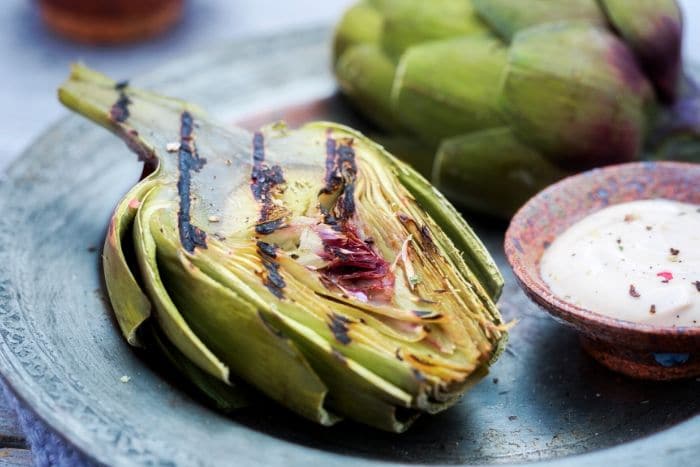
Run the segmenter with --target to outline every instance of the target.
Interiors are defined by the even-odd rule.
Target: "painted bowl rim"
[[[590,170],[569,176],[549,186],[529,199],[514,215],[505,234],[504,247],[506,257],[520,285],[529,297],[549,313],[571,324],[581,332],[586,333],[602,329],[611,334],[632,333],[654,337],[683,337],[685,341],[691,339],[700,343],[700,326],[661,326],[618,319],[598,313],[590,309],[573,304],[562,299],[552,293],[540,276],[539,272],[523,261],[522,255],[515,246],[514,239],[520,235],[521,227],[528,218],[525,212],[537,212],[547,203],[546,199],[571,184],[576,183],[583,177],[597,176],[601,177],[623,171],[637,171],[641,169],[655,169],[659,167],[670,169],[672,173],[686,173],[690,169],[698,173],[698,181],[700,185],[700,164],[687,162],[663,161],[647,161],[617,164]],[[565,221],[567,229],[573,223],[568,216]],[[599,211],[602,207],[591,209],[590,214]],[[648,199],[640,195],[640,199]],[[669,172],[657,172],[663,174]]]

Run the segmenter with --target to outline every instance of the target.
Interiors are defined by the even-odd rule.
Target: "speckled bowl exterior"
[[[565,179],[547,188],[529,200],[514,216],[506,234],[504,247],[507,258],[520,284],[529,297],[556,318],[580,331],[582,344],[586,351],[607,367],[633,377],[658,380],[675,379],[700,375],[700,327],[663,327],[615,319],[569,303],[553,294],[540,275],[540,261],[544,252],[557,236],[579,220],[607,206],[637,200],[663,198],[700,205],[700,164],[668,162],[641,162],[611,166],[582,173]]]

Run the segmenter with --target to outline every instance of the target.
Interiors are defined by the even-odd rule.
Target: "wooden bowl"
[[[112,45],[143,40],[163,33],[175,25],[183,17],[184,0],[39,0],[40,14],[45,23],[54,31],[63,36],[76,41],[91,44]]]
[[[607,206],[636,200],[662,198],[700,205],[700,164],[669,162],[641,162],[617,165],[593,170],[567,178],[547,188],[529,200],[513,217],[505,237],[505,253],[519,283],[530,298],[561,322],[579,330],[581,343],[587,352],[606,367],[636,378],[659,380],[667,380],[700,376],[700,327],[665,327],[616,319],[570,303],[553,294],[540,275],[540,261],[544,252],[556,237],[577,221]]]

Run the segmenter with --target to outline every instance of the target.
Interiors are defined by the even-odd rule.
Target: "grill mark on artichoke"
[[[200,158],[195,146],[193,137],[194,119],[189,112],[185,111],[181,113],[180,146],[178,153],[178,164],[179,176],[177,184],[178,193],[180,200],[180,208],[178,212],[178,224],[181,243],[184,249],[190,253],[194,252],[195,247],[207,248],[205,232],[191,223],[191,185],[192,171],[199,172],[206,162],[205,158]]]
[[[255,228],[256,233],[260,235],[269,235],[282,226],[284,220],[282,217],[270,218],[275,212],[274,195],[278,188],[285,183],[282,169],[279,165],[269,166],[265,161],[265,146],[264,137],[261,132],[256,132],[253,137],[252,146],[253,167],[251,174],[251,189],[254,199],[260,203],[260,212],[258,221]],[[265,271],[263,275],[263,284],[279,299],[285,298],[283,290],[287,285],[279,270],[280,266],[277,260],[277,246],[263,241],[257,241],[258,253]]]
[[[334,336],[340,343],[344,345],[348,345],[352,341],[348,334],[348,324],[351,322],[345,317],[332,313],[330,316],[330,321],[328,324],[329,329],[331,330]]]
[[[326,142],[326,156],[325,167],[326,171],[324,179],[325,181],[325,187],[321,189],[320,195],[329,195],[337,192],[340,187],[342,180],[337,174],[336,168],[337,158],[336,139],[331,138],[329,132]],[[333,207],[327,207],[321,202],[320,207],[321,211],[324,216],[324,223],[333,226],[337,226],[337,220],[332,211]]]
[[[337,164],[343,175],[344,181],[344,189],[340,199],[340,218],[347,221],[355,212],[355,208],[354,193],[357,170],[354,151],[350,146],[340,145],[337,151],[338,155]]]
[[[260,215],[254,231],[261,235],[267,235],[272,233],[276,230],[281,227],[284,221],[283,217],[271,218],[275,211],[275,206],[273,203],[274,193],[285,181],[282,168],[278,165],[270,167],[265,161],[264,135],[260,132],[255,132],[253,139],[253,166],[251,176],[251,190],[256,201],[261,202]]]
[[[339,143],[328,134],[326,141],[326,166],[325,185],[321,190],[321,195],[336,195],[335,205],[329,208],[321,205],[321,209],[324,216],[324,222],[329,225],[337,226],[338,222],[347,221],[355,212],[355,205],[354,194],[357,171],[354,148],[352,148],[353,140],[347,138],[347,144]]]
[[[263,283],[268,289],[272,293],[279,299],[285,298],[283,290],[286,286],[286,282],[279,272],[280,266],[276,259],[277,257],[277,246],[261,241],[257,241],[258,253],[262,261],[262,264],[265,270],[263,274]]]
[[[324,248],[323,259],[328,260],[328,265],[319,271],[323,274],[322,281],[328,288],[336,287],[353,292],[360,292],[371,298],[380,299],[394,287],[394,278],[388,262],[373,249],[374,241],[370,238],[363,240],[351,220],[356,211],[355,198],[355,184],[357,177],[357,166],[352,138],[345,138],[339,143],[328,130],[326,137],[325,186],[319,191],[319,207],[325,223],[338,232],[337,236],[321,236]]]
[[[110,110],[110,115],[111,119],[118,123],[122,123],[127,120],[130,114],[128,107],[132,102],[126,94],[125,90],[128,85],[128,81],[122,81],[115,84],[114,89],[118,91],[119,95],[117,101],[112,106]]]

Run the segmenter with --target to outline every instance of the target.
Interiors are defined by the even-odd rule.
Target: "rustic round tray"
[[[580,349],[574,332],[558,324],[529,302],[518,288],[502,255],[504,225],[469,217],[506,275],[507,284],[500,306],[506,318],[520,320],[511,335],[509,346],[490,374],[455,407],[439,415],[421,419],[403,435],[386,434],[346,422],[332,428],[320,428],[274,406],[248,408],[228,417],[212,411],[124,343],[115,325],[101,282],[99,253],[107,220],[116,202],[139,177],[140,165],[119,140],[77,117],[68,117],[51,128],[10,168],[0,183],[0,368],[8,385],[37,416],[91,459],[115,465],[304,465],[355,464],[359,457],[369,462],[428,463],[518,463],[556,459],[555,465],[693,465],[700,456],[700,382],[653,383],[626,379],[599,366]],[[149,77],[133,82],[197,102],[222,119],[248,123],[285,116],[288,120],[327,119],[362,124],[337,96],[329,70],[328,30],[314,29],[261,38],[199,53],[158,69]],[[124,374],[131,378],[127,384],[119,381]]]

